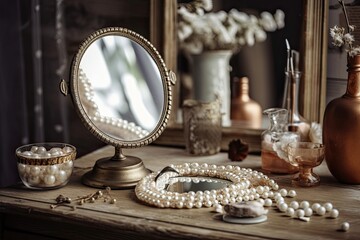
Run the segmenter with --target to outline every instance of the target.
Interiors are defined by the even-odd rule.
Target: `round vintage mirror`
[[[91,132],[102,141],[115,147],[115,156],[97,160],[94,168],[83,176],[82,180],[85,185],[101,188],[108,186],[115,189],[132,187],[149,172],[145,167],[141,159],[133,156],[124,156],[121,149],[140,147],[153,142],[163,131],[168,121],[171,107],[171,84],[175,84],[175,75],[167,69],[160,55],[150,42],[138,34],[127,29],[114,27],[101,29],[90,35],[81,45],[72,63],[71,78],[70,86],[74,104],[84,124]]]

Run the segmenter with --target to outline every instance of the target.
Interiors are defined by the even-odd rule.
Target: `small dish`
[[[60,143],[36,143],[22,146],[16,149],[17,165],[19,175],[24,185],[29,188],[42,190],[59,188],[67,184],[72,173],[73,169],[73,162],[76,157],[76,148],[70,144]]]

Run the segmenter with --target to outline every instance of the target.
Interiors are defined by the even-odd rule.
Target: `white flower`
[[[350,44],[351,45],[355,40],[353,35],[349,33],[346,33],[343,37],[343,39],[346,44]]]
[[[262,12],[261,15],[261,23],[265,30],[268,31],[275,31],[277,29],[277,25],[273,16],[268,12]]]
[[[352,56],[359,55],[360,53],[360,46],[356,46],[358,47],[354,47],[349,50],[348,51],[349,56],[354,57]]]
[[[275,21],[277,25],[278,29],[284,28],[285,26],[285,14],[282,10],[278,9],[278,11],[277,9],[274,16],[275,20]]]
[[[290,132],[286,132],[280,137],[279,141],[274,143],[273,145],[273,149],[281,159],[283,159],[288,162],[289,162],[288,158],[287,149],[288,144],[292,142],[296,142],[298,137],[299,136]]]
[[[221,50],[228,49],[235,50],[246,44],[250,46],[254,45],[255,42],[264,41],[266,38],[266,31],[275,31],[282,24],[277,22],[283,20],[282,11],[278,12],[278,20],[275,20],[276,17],[267,12],[260,14],[261,18],[241,12],[235,9],[230,10],[229,13],[223,11],[212,13],[196,14],[196,9],[192,8],[187,5],[184,5],[178,9],[178,16],[179,20],[178,27],[178,32],[179,48],[190,53],[199,53],[199,51],[214,50]],[[205,0],[197,0],[195,7],[199,8],[209,9],[204,7],[206,3]]]
[[[310,128],[309,135],[309,139],[314,143],[322,143],[322,128],[320,124],[315,122],[312,122]]]

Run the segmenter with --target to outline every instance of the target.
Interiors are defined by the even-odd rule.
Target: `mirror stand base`
[[[88,186],[98,188],[104,188],[109,187],[112,189],[124,189],[131,188],[135,187],[138,181],[151,172],[147,169],[146,169],[141,159],[133,156],[126,156],[125,158],[120,160],[113,157],[103,158],[98,160],[92,170],[84,174],[82,178],[82,183]]]

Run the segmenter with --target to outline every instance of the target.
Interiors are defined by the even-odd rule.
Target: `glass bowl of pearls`
[[[73,162],[76,156],[76,148],[71,145],[63,143],[36,143],[34,144],[25,145],[16,149],[17,165],[20,178],[26,187],[33,189],[54,189],[66,185],[73,171]]]

